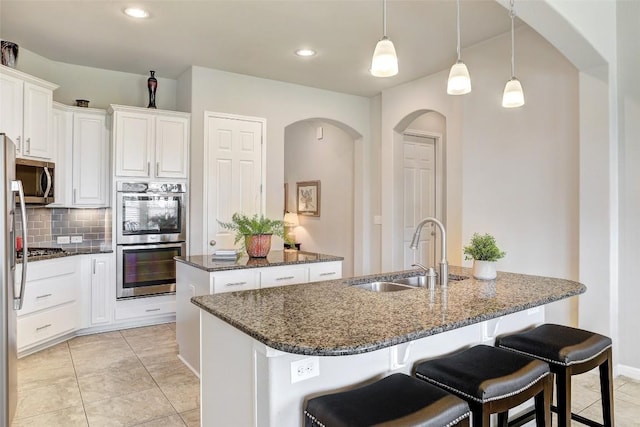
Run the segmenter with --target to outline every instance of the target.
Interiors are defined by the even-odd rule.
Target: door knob
[[[209,243],[209,245],[213,247],[214,246],[218,243],[214,240],[211,240]]]

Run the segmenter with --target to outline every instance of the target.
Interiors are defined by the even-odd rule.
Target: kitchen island
[[[394,273],[243,292],[195,297],[191,301],[200,308],[201,336],[201,425],[298,426],[302,424],[303,399],[381,378],[395,372],[410,373],[415,361],[448,353],[462,347],[479,343],[492,343],[496,335],[523,329],[544,322],[544,305],[585,292],[585,285],[567,280],[500,272],[495,281],[479,281],[471,278],[450,282],[448,288],[415,288],[397,292],[377,293],[353,285],[375,281],[388,281],[416,275],[416,270]],[[450,273],[470,277],[469,269],[451,266]]]
[[[179,358],[198,375],[200,364],[199,325],[199,310],[189,301],[193,296],[215,294],[313,282],[329,279],[338,279],[342,277],[342,257],[317,253],[293,250],[270,251],[266,258],[251,258],[243,256],[229,260],[213,259],[211,255],[184,256],[176,257],[176,338],[179,348]]]

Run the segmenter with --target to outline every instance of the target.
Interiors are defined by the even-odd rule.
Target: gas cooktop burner
[[[28,257],[46,256],[57,255],[64,255],[68,253],[62,248],[28,248]],[[23,258],[23,250],[17,251],[17,258]]]

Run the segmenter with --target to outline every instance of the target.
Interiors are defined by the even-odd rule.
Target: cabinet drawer
[[[259,272],[250,270],[248,271],[229,272],[228,274],[216,274],[212,276],[213,284],[213,293],[219,293],[241,291],[256,289],[259,287]]]
[[[71,302],[77,299],[78,290],[78,286],[80,282],[80,275],[78,261],[77,257],[68,257],[75,259],[53,260],[49,260],[34,262],[28,265],[28,279],[25,288],[23,308],[18,312],[18,316],[23,316],[41,310],[47,309],[60,304]]]
[[[116,304],[115,316],[116,320],[122,320],[138,318],[151,316],[175,314],[176,308],[175,295],[169,300],[164,300],[164,298],[160,301],[154,301],[150,298],[143,298],[126,301],[117,301]]]
[[[73,302],[48,310],[20,317],[17,322],[17,344],[19,350],[23,348],[49,339],[55,336],[70,332],[79,328],[79,308],[77,303]]]
[[[312,264],[310,265],[309,278],[309,282],[321,281],[326,280],[333,280],[342,278],[342,261],[333,261],[331,262],[324,262]]]
[[[306,283],[308,280],[308,266],[304,265],[297,266],[274,267],[262,269],[260,282],[261,284],[261,288],[265,288],[289,285],[302,283]]]

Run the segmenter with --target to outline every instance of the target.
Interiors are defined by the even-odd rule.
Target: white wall
[[[521,27],[516,33],[516,76],[522,81],[526,104],[519,109],[506,109],[501,106],[502,90],[510,75],[510,37],[508,33],[463,52],[472,76],[473,92],[465,99],[463,134],[463,242],[467,242],[474,232],[493,234],[507,256],[498,262],[498,268],[502,270],[572,279],[578,279],[579,138],[578,129],[578,72],[572,64],[544,39],[527,27]],[[547,312],[550,320],[567,324],[577,324],[576,302],[553,305]]]
[[[619,361],[622,366],[619,372],[640,379],[640,342],[638,338],[638,324],[640,324],[640,311],[637,306],[640,299],[640,287],[636,284],[640,273],[640,208],[640,170],[638,166],[640,162],[640,86],[637,79],[640,74],[640,60],[637,43],[640,38],[640,28],[638,20],[640,16],[640,1],[622,1],[617,3],[618,71],[618,123],[620,147],[620,199],[620,281],[618,306],[619,314]]]
[[[359,191],[357,186],[354,208],[362,229],[361,235],[355,230],[356,238],[365,252],[362,256],[355,255],[354,272],[359,275],[369,251],[380,250],[368,244],[372,220],[362,212],[369,212],[369,185],[367,177],[358,174],[368,173],[370,157],[369,99],[292,84],[225,72],[195,66],[177,80],[180,88],[191,86],[192,131],[191,136],[191,188],[193,194],[202,194],[203,179],[202,174],[204,111],[220,112],[266,118],[266,145],[267,149],[266,168],[266,215],[273,218],[281,217],[283,209],[284,140],[285,128],[292,123],[312,118],[343,123],[362,136],[355,144],[355,183],[365,181],[366,187]],[[191,219],[190,246],[192,254],[202,253],[203,242],[202,231],[203,218],[202,201],[192,198],[190,221]],[[188,79],[192,80],[190,85],[182,82]]]
[[[21,46],[16,67],[19,70],[56,84],[60,86],[53,94],[53,100],[68,105],[75,105],[75,99],[86,99],[90,101],[89,107],[106,109],[111,104],[116,104],[146,107],[149,101],[147,85],[147,79],[150,75],[140,75],[76,65],[53,61],[29,51]],[[156,105],[158,109],[176,110],[176,80],[163,78],[156,73],[158,84],[156,96]]]
[[[354,221],[353,201],[354,197],[354,139],[342,129],[323,121],[305,121],[290,125],[285,130],[285,139],[284,182],[288,184],[289,191],[288,204],[290,211],[295,212],[297,208],[296,182],[321,180],[321,208],[320,217],[299,215],[300,226],[295,229],[297,242],[302,244],[302,250],[336,255],[344,257],[343,266],[343,276],[348,277],[353,276],[354,233],[353,229]],[[319,126],[323,129],[323,140],[316,139],[316,131]]]

